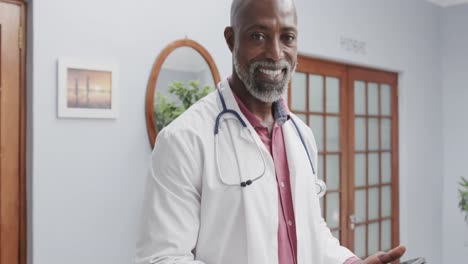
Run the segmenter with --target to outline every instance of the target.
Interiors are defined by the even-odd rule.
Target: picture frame
[[[58,118],[95,118],[114,119],[118,117],[119,113],[119,66],[115,63],[99,63],[67,58],[60,58],[58,61]]]

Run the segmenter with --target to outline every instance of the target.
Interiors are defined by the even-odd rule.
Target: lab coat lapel
[[[296,208],[301,208],[303,199],[301,199],[304,194],[301,188],[300,188],[305,175],[312,177],[312,170],[305,151],[299,136],[291,120],[288,120],[283,127],[283,132],[286,151],[289,170],[290,176],[291,185],[293,196],[293,203],[295,211],[297,211]]]
[[[290,120],[283,125],[283,131],[291,184],[292,194],[297,236],[297,264],[311,263],[312,258],[311,257],[312,251],[310,238],[306,234],[310,233],[313,223],[311,223],[311,219],[308,219],[308,207],[310,206],[308,203],[309,192],[316,191],[310,181],[315,177],[312,173],[312,170],[304,148],[296,129]],[[306,134],[301,131],[302,135]]]
[[[227,81],[225,79],[219,88],[223,95],[227,108],[236,111],[246,123],[250,133],[242,132],[238,136],[244,140],[248,140],[249,144],[256,144],[262,152],[265,159],[265,172],[264,176],[252,184],[244,188],[239,187],[239,191],[243,193],[245,225],[245,231],[247,235],[247,252],[248,264],[277,264],[278,258],[277,245],[278,215],[278,198],[276,181],[273,161],[269,153],[258,135],[245,116],[241,112]],[[242,170],[246,170],[248,174],[252,174],[252,169],[247,166]],[[237,119],[231,113],[222,118]],[[222,104],[218,97],[218,104],[222,110]],[[261,164],[256,164],[253,166],[264,166]]]

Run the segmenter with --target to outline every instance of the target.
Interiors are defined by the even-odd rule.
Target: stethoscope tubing
[[[215,154],[216,168],[221,180],[225,185],[246,187],[263,177],[266,171],[266,163],[265,158],[263,152],[257,144],[255,144],[257,148],[261,155],[264,166],[262,173],[258,176],[252,179],[246,180],[248,181],[243,181],[239,184],[233,184],[226,182],[223,178],[219,167],[218,150],[218,139],[220,122],[223,115],[231,114],[235,116],[242,125],[243,129],[247,129],[250,134],[252,132],[247,128],[247,124],[242,118],[239,113],[231,109],[227,108],[224,97],[221,92],[219,86],[217,90],[223,109],[216,118],[214,129],[215,145]],[[326,191],[326,187],[325,183],[321,180],[317,178],[315,169],[309,151],[308,151],[303,137],[296,122],[291,117],[290,121],[291,120],[295,128],[303,146],[308,158],[313,174],[316,178],[316,186],[319,188],[317,194],[320,198],[324,195]]]
[[[301,133],[300,132],[298,127],[296,123],[293,118],[289,119],[291,120],[296,130],[301,141],[308,158],[313,174],[314,175],[316,174],[315,169],[313,165],[313,163],[308,150],[307,151],[306,145]]]

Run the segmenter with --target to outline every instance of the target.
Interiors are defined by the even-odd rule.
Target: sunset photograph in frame
[[[118,115],[119,92],[118,87],[118,67],[116,64],[92,63],[69,59],[59,59],[58,66],[58,117],[81,118],[116,118]]]

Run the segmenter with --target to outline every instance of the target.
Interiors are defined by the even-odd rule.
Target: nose
[[[282,47],[281,41],[279,39],[275,38],[273,39],[272,39],[267,43],[266,50],[266,57],[274,61],[278,61],[284,58],[284,53]]]

